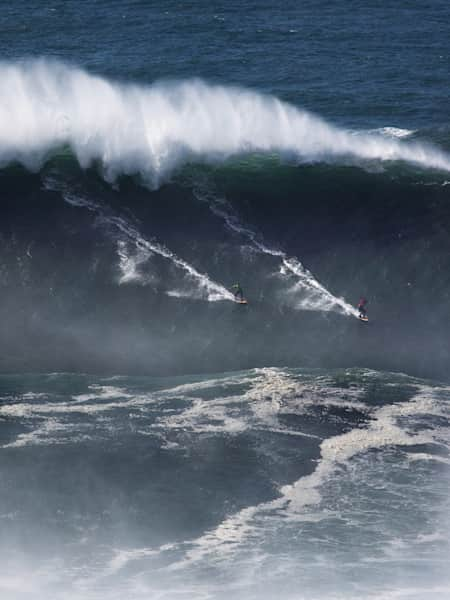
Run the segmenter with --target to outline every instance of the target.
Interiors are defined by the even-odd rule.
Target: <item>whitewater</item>
[[[0,78],[0,599],[7,600],[448,600],[450,596],[450,306],[449,255],[450,251],[449,2],[412,0],[401,6],[371,2],[211,2],[44,2],[16,0],[2,7]],[[369,322],[361,324],[354,306],[362,295],[368,299]],[[240,282],[248,305],[236,305],[231,285]]]
[[[301,162],[333,162],[350,158],[356,161],[406,161],[422,167],[450,171],[450,157],[444,152],[427,144],[386,137],[380,134],[359,133],[336,127],[317,116],[273,97],[237,87],[212,85],[198,79],[157,83],[145,86],[111,81],[76,67],[46,59],[21,62],[1,62],[0,69],[2,88],[0,95],[0,163],[5,165],[16,160],[32,170],[38,170],[50,155],[68,146],[83,168],[100,161],[105,179],[112,181],[122,174],[140,174],[148,185],[156,186],[169,177],[177,167],[189,161],[216,162],[245,153],[273,153]]]
[[[230,290],[212,280],[205,274],[199,272],[196,268],[156,241],[148,240],[141,235],[134,225],[121,216],[113,213],[106,207],[102,206],[91,199],[67,189],[55,178],[47,177],[44,181],[45,189],[61,192],[65,202],[73,206],[85,208],[98,216],[103,224],[114,228],[127,240],[131,241],[138,252],[137,259],[129,255],[126,251],[124,239],[117,240],[122,276],[119,283],[127,283],[131,281],[142,281],[136,270],[136,262],[145,263],[154,253],[169,261],[182,271],[192,285],[190,291],[182,292],[172,290],[166,293],[173,296],[180,297],[199,298],[211,302],[223,300],[234,301],[234,297]]]
[[[261,240],[261,236],[247,225],[243,223],[228,201],[224,198],[219,196],[215,190],[211,189],[211,184],[205,181],[196,182],[193,187],[196,198],[207,203],[213,213],[224,221],[228,229],[247,240],[257,252],[274,257],[280,260],[279,273],[289,282],[290,277],[294,276],[295,282],[282,296],[280,301],[292,304],[295,308],[305,310],[334,311],[350,316],[358,317],[359,312],[343,299],[335,296],[318,281],[309,270],[305,268],[299,260],[294,257],[290,257],[282,250],[269,246]]]
[[[11,425],[0,446],[2,478],[14,483],[2,493],[0,589],[7,600],[19,600],[28,594],[39,600],[50,597],[60,600],[172,599],[181,597],[224,600],[232,595],[243,600],[269,599],[363,600],[446,600],[450,587],[450,580],[444,567],[450,548],[448,532],[449,420],[450,387],[401,375],[365,370],[315,370],[266,368],[201,377],[163,378],[73,375],[63,374],[0,376],[0,417]],[[27,478],[27,494],[19,485]]]
[[[448,124],[449,3],[412,1],[400,8],[362,0],[357,3],[260,3],[249,0],[210,3],[140,2],[51,3],[17,0],[2,10],[0,77],[0,208],[0,599],[11,600],[447,600],[450,596],[450,457],[449,314],[450,132]],[[369,323],[361,323],[354,307],[360,295],[369,298]],[[236,305],[231,285],[240,282],[248,305]]]
[[[233,293],[223,285],[213,280],[206,274],[201,272],[191,264],[157,241],[146,239],[139,231],[137,225],[132,223],[123,216],[116,214],[108,207],[97,202],[83,194],[70,189],[64,183],[54,176],[46,175],[43,181],[44,189],[59,192],[67,204],[86,209],[96,215],[103,226],[118,232],[117,249],[121,274],[119,284],[137,283],[144,285],[154,282],[152,276],[148,274],[144,275],[140,272],[143,266],[156,254],[171,262],[182,274],[179,287],[166,291],[167,296],[179,298],[189,298],[211,302],[220,301],[235,301]],[[259,241],[256,232],[243,225],[232,211],[232,207],[223,199],[205,192],[201,193],[198,184],[195,189],[196,197],[208,203],[214,214],[223,218],[228,227],[248,239],[258,251],[281,259],[281,274],[287,271],[297,279],[294,285],[286,291],[288,300],[294,297],[294,306],[301,310],[335,311],[347,316],[357,317],[359,312],[342,298],[337,298],[322,285],[315,278],[296,258],[288,257],[284,252],[270,248]],[[134,247],[135,253],[130,253],[127,247],[127,240]]]

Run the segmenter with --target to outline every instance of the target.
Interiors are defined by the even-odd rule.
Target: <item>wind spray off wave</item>
[[[196,80],[140,86],[113,82],[61,63],[43,59],[24,63],[0,63],[1,90],[0,95],[0,162],[4,164],[17,160],[30,169],[38,169],[53,151],[68,145],[83,168],[95,161],[101,161],[106,179],[113,180],[117,175],[140,173],[147,182],[156,185],[176,167],[189,160],[216,161],[241,153],[256,152],[272,152],[293,155],[300,161],[334,161],[349,156],[364,160],[401,160],[427,167],[450,171],[450,157],[440,150],[424,144],[412,143],[368,133],[355,134],[338,128],[311,114],[272,97],[233,87],[215,86]]]

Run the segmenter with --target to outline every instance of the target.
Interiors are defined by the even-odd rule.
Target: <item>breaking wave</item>
[[[100,161],[105,179],[112,180],[122,174],[140,174],[148,184],[157,185],[177,167],[191,160],[213,162],[244,153],[278,153],[300,162],[320,161],[333,162],[344,158],[359,161],[406,161],[424,167],[450,171],[450,157],[442,151],[424,143],[400,140],[398,135],[388,137],[381,132],[356,134],[330,124],[319,117],[277,99],[241,88],[210,85],[200,80],[158,83],[146,86],[118,83],[89,73],[81,69],[45,59],[20,63],[0,63],[1,90],[0,95],[0,160],[4,165],[16,160],[32,170],[39,169],[50,155],[68,146],[83,168]]]

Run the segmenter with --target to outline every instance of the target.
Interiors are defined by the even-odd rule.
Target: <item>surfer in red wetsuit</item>
[[[366,298],[365,297],[361,297],[358,303],[357,308],[359,312],[359,318],[366,318],[367,316],[367,311],[366,306],[368,302]]]

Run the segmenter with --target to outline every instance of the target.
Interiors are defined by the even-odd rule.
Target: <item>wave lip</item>
[[[156,185],[182,163],[193,159],[207,161],[223,160],[229,156],[251,152],[274,152],[295,157],[299,161],[334,161],[349,156],[362,160],[402,160],[426,167],[450,171],[450,157],[439,149],[419,142],[410,143],[378,133],[353,133],[334,126],[314,115],[272,97],[240,88],[211,85],[199,80],[155,84],[150,86],[126,85],[92,75],[80,69],[46,59],[21,63],[0,62],[0,74],[3,85],[0,94],[0,163],[6,164],[15,160],[32,169],[38,169],[50,153],[68,145],[83,168],[95,161],[102,162],[105,177],[112,180],[119,175],[140,173],[149,183]]]

